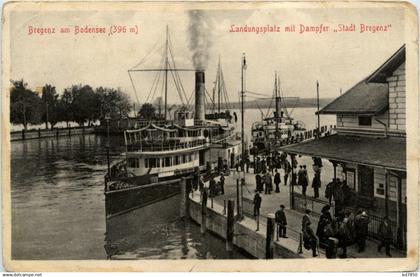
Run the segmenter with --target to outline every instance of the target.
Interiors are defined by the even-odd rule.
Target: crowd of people
[[[342,210],[333,217],[330,212],[331,206],[327,205],[322,208],[316,231],[316,233],[313,232],[309,216],[311,212],[308,208],[302,219],[302,231],[305,248],[312,249],[315,256],[315,248],[318,243],[321,248],[327,248],[330,243],[334,243],[334,239],[337,243],[337,247],[341,249],[340,258],[347,258],[347,247],[357,243],[358,252],[360,253],[365,251],[368,234],[370,220],[366,211],[360,208],[355,215],[351,209]],[[378,245],[378,251],[379,253],[384,246],[386,251],[386,255],[391,257],[390,248],[393,236],[392,229],[389,221],[387,217],[384,217],[379,227],[379,235],[380,241]]]
[[[347,247],[356,244],[359,254],[366,250],[366,241],[368,236],[370,220],[366,210],[360,209],[355,213],[349,207],[353,206],[353,193],[344,179],[342,182],[339,178],[334,178],[325,187],[325,197],[330,204],[323,207],[316,228],[311,219],[311,211],[307,209],[302,218],[302,240],[304,248],[311,250],[314,257],[318,255],[317,248],[327,248],[334,244],[340,250],[339,257],[347,258]],[[303,164],[298,166],[296,159],[288,160],[281,157],[277,160],[272,158],[265,158],[256,157],[253,164],[253,172],[255,176],[255,193],[253,201],[254,207],[254,216],[258,220],[262,203],[261,194],[281,193],[281,186],[294,182],[294,186],[301,187],[302,195],[307,196],[307,189],[310,184],[307,166]],[[385,247],[385,254],[391,258],[390,246],[393,240],[393,233],[389,219],[384,217],[377,231],[380,239],[377,248],[378,253]],[[287,219],[283,203],[275,214],[277,240],[281,238],[287,238]],[[312,180],[313,198],[319,198],[319,191],[321,187],[321,172],[322,162],[315,160],[312,166],[314,175]],[[219,181],[211,180],[209,189],[212,196],[224,194],[225,176],[221,173]],[[245,163],[237,165],[236,169],[249,172],[250,159],[245,159]],[[333,202],[335,208],[332,216],[331,207]],[[226,172],[227,163],[223,162],[223,166]]]

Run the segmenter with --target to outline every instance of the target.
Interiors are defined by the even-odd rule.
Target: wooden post
[[[240,194],[239,179],[237,179],[236,186],[237,202],[237,215],[239,219],[240,217],[241,212],[240,201]]]
[[[271,213],[270,212],[267,216],[267,220],[266,239],[266,251],[265,255],[266,259],[273,259],[274,255],[274,242],[275,222],[275,215]]]
[[[388,191],[389,185],[389,175],[387,169],[385,169],[385,216],[388,217],[389,215],[389,203],[388,205],[389,199],[389,195]]]
[[[59,129],[57,127],[56,132],[56,138],[60,137],[59,136]]]
[[[203,189],[202,196],[201,214],[201,234],[205,234],[206,232],[206,226],[207,208],[207,196],[208,194],[207,189]]]
[[[188,218],[189,216],[189,210],[188,203],[189,205],[187,182],[186,178],[182,178],[180,182],[181,192],[180,214],[180,217],[183,218]]]
[[[235,206],[234,200],[228,200],[227,207],[227,219],[226,238],[226,251],[231,252],[233,251],[233,247],[234,229],[234,204]]]
[[[241,220],[243,217],[243,206],[244,208],[243,200],[244,198],[243,193],[243,189],[245,188],[243,188],[245,184],[245,179],[241,179],[244,181],[242,182],[241,180],[240,190],[241,188],[241,203],[240,208],[241,206],[240,213],[241,211],[240,216]]]
[[[38,128],[38,138],[41,138],[41,130],[42,129]]]
[[[398,175],[398,179],[397,198],[397,237],[398,247],[401,249],[405,248],[404,247],[403,224],[402,202],[402,177]]]
[[[290,175],[291,173],[290,179],[291,177],[290,188],[290,200],[289,198],[290,204],[290,208],[293,209],[294,209],[294,195],[293,197],[295,181],[294,175],[293,158],[294,154],[290,154],[291,160],[291,170]]]
[[[22,129],[22,140],[25,140],[25,129]]]

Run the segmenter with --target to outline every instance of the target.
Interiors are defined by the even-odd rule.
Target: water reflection
[[[11,142],[12,253],[12,259],[42,260],[79,259],[162,259],[226,258],[224,241],[211,235],[201,236],[199,227],[193,223],[178,219],[178,196],[123,215],[106,220],[103,189],[104,185],[104,175],[107,169],[106,154],[106,137],[88,135],[82,136],[50,138]],[[122,137],[111,137],[111,160],[118,159],[123,151]],[[243,258],[242,254],[235,252],[235,258]]]

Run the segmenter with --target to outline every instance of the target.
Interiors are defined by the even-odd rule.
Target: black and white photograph
[[[332,2],[328,3],[240,2],[30,2],[4,3],[3,14],[2,175],[3,209],[3,260],[7,271],[49,270],[72,271],[108,270],[133,271],[329,271],[414,270],[418,265],[418,33],[416,8],[405,2]]]

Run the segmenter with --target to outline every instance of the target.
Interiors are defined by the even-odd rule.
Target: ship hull
[[[105,196],[106,214],[107,218],[128,212],[132,210],[140,208],[168,198],[180,193],[180,181],[179,176],[177,177],[173,176],[173,178],[164,178],[167,180],[160,180],[159,182],[150,184],[144,184],[124,189],[109,191],[105,192]]]

